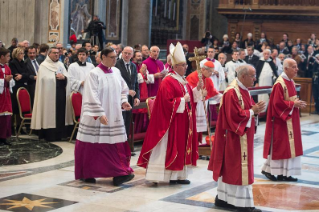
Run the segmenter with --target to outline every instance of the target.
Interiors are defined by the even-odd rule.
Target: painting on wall
[[[82,36],[82,30],[85,30],[88,26],[90,22],[93,18],[94,12],[94,0],[71,0],[70,4],[71,11],[71,15],[70,19],[71,23],[71,35],[74,34],[79,38],[79,36]]]
[[[108,0],[106,4],[106,36],[105,36],[107,40],[119,40],[120,38],[119,36],[120,28],[121,2],[120,0]]]
[[[54,43],[59,42],[60,23],[61,11],[61,5],[60,1],[62,0],[49,0],[49,35],[48,42],[50,43]]]

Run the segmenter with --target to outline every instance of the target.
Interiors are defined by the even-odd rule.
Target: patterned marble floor
[[[21,212],[42,212],[46,211],[55,212],[114,212],[136,212],[141,211],[150,212],[154,211],[177,212],[197,211],[202,212],[210,212],[225,211],[214,206],[214,199],[216,195],[217,183],[212,180],[212,173],[207,170],[208,160],[199,160],[197,167],[192,169],[192,173],[189,177],[192,183],[188,185],[172,185],[161,183],[157,185],[147,182],[144,178],[145,170],[136,166],[137,156],[132,157],[131,164],[135,172],[135,179],[118,187],[113,187],[111,178],[98,179],[96,184],[89,184],[74,180],[74,144],[66,142],[53,142],[50,146],[43,144],[35,144],[38,153],[42,147],[52,148],[52,152],[47,154],[28,154],[29,147],[20,155],[14,155],[12,162],[21,165],[4,165],[6,161],[1,159],[13,153],[10,149],[6,155],[0,148],[0,195],[0,212],[10,211]],[[267,179],[259,172],[264,161],[261,157],[265,123],[260,124],[255,139],[255,155],[254,159],[255,173],[255,181],[253,188],[255,205],[265,212],[274,211],[296,211],[319,211],[319,115],[309,115],[304,114],[302,118],[302,130],[304,153],[302,157],[302,175],[298,177],[298,183],[272,182]],[[24,146],[26,142],[20,141],[15,144]],[[24,139],[30,139],[27,135]]]

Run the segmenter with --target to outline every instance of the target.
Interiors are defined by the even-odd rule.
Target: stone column
[[[130,2],[127,0],[122,0],[122,14],[121,19],[122,17],[121,24],[121,44],[125,46],[127,45],[128,37],[128,25],[129,19],[128,15],[129,11],[129,2],[132,6],[131,0]],[[134,1],[135,4],[133,5],[136,5],[136,2]]]
[[[127,45],[133,46],[136,44],[145,44],[149,46],[151,37],[150,38],[151,24],[151,15],[152,17],[151,10],[151,1],[139,0],[135,0],[133,1],[129,1],[128,22]]]

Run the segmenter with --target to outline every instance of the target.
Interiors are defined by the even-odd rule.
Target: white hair
[[[284,69],[289,68],[292,61],[296,61],[295,60],[290,58],[286,58],[285,60],[284,58],[283,65],[283,69],[286,70]]]
[[[236,68],[235,72],[237,73],[237,77],[239,78],[243,76],[248,74],[249,68],[253,67],[251,68],[255,69],[252,65],[248,64],[244,65],[242,65]]]
[[[271,54],[271,50],[269,49],[265,49],[263,52],[263,53],[268,52],[270,54]]]
[[[248,33],[247,36],[248,37],[252,37],[252,33]]]
[[[229,35],[225,34],[224,33],[223,38],[228,38],[228,36]]]

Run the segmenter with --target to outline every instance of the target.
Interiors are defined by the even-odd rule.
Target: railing
[[[259,0],[259,5],[275,5],[298,6],[319,6],[319,0]]]
[[[277,6],[319,6],[319,0],[220,0],[220,5],[258,5]]]

